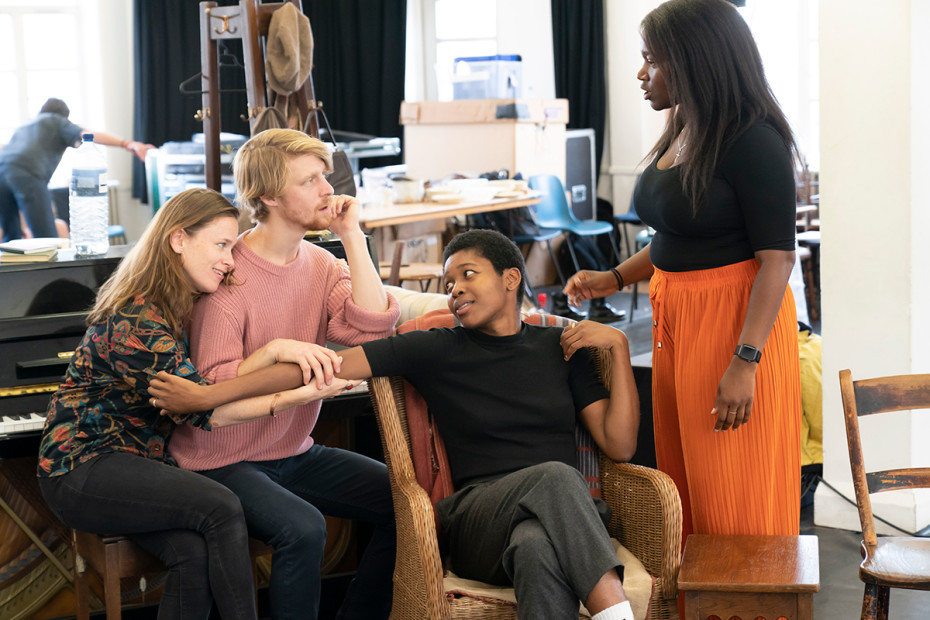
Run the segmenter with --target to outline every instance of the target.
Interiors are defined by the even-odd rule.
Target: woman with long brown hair
[[[650,161],[635,189],[633,199],[641,219],[657,231],[650,245],[608,272],[577,272],[565,288],[573,302],[609,295],[631,283],[649,279],[654,316],[653,401],[657,465],[675,479],[684,507],[684,533],[798,534],[800,504],[800,386],[796,315],[788,278],[795,259],[795,188],[793,172],[796,146],[788,124],[765,79],[761,59],[748,26],[733,5],[723,0],[670,0],[649,13],[641,23],[643,65],[636,76],[653,110],[669,111],[665,130],[646,159]]]
[[[156,215],[140,239],[100,291],[88,318],[88,329],[71,362],[59,389],[50,401],[40,449],[38,473],[41,492],[54,513],[68,526],[91,532],[125,534],[163,560],[169,571],[159,609],[159,618],[208,618],[214,599],[223,618],[256,618],[246,525],[239,500],[229,489],[197,473],[182,470],[164,449],[175,426],[187,422],[205,429],[230,425],[273,414],[275,406],[293,406],[338,393],[348,385],[338,378],[320,388],[316,382],[296,389],[274,393],[288,385],[300,385],[300,367],[270,366],[222,385],[224,406],[183,415],[165,413],[148,393],[150,383],[160,371],[204,383],[189,358],[184,328],[196,297],[214,292],[233,270],[232,248],[238,235],[238,210],[216,191],[195,188],[176,195]]]

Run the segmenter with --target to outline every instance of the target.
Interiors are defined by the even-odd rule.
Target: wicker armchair
[[[412,458],[403,378],[398,377],[377,377],[368,382],[379,425],[392,488],[397,526],[398,546],[394,577],[393,611],[391,617],[396,619],[499,618],[517,619],[515,607],[486,602],[475,598],[447,596],[444,584],[444,571],[436,534],[433,507],[426,491],[418,484]],[[677,577],[680,561],[681,539],[681,504],[676,487],[667,475],[656,470],[631,464],[616,463],[601,455],[600,460],[601,494],[614,512],[608,528],[611,535],[640,560],[654,581],[648,617],[652,620],[677,618]],[[599,351],[601,374],[606,377],[609,372],[609,357],[606,351]]]

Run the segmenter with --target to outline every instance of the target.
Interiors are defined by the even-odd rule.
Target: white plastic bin
[[[460,57],[455,59],[453,75],[453,96],[454,100],[475,99],[505,99],[520,98],[522,94],[522,58],[518,55],[496,55],[477,57]]]

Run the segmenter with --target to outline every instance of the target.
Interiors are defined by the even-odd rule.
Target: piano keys
[[[0,438],[10,434],[19,433],[38,432],[43,429],[46,417],[36,413],[26,413],[20,414],[0,415]]]

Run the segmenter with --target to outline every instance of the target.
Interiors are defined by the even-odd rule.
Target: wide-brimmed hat
[[[308,79],[312,66],[313,39],[309,19],[299,11],[294,4],[285,1],[284,5],[273,12],[270,22],[266,45],[266,72],[269,86],[276,92],[286,96],[294,92]]]

